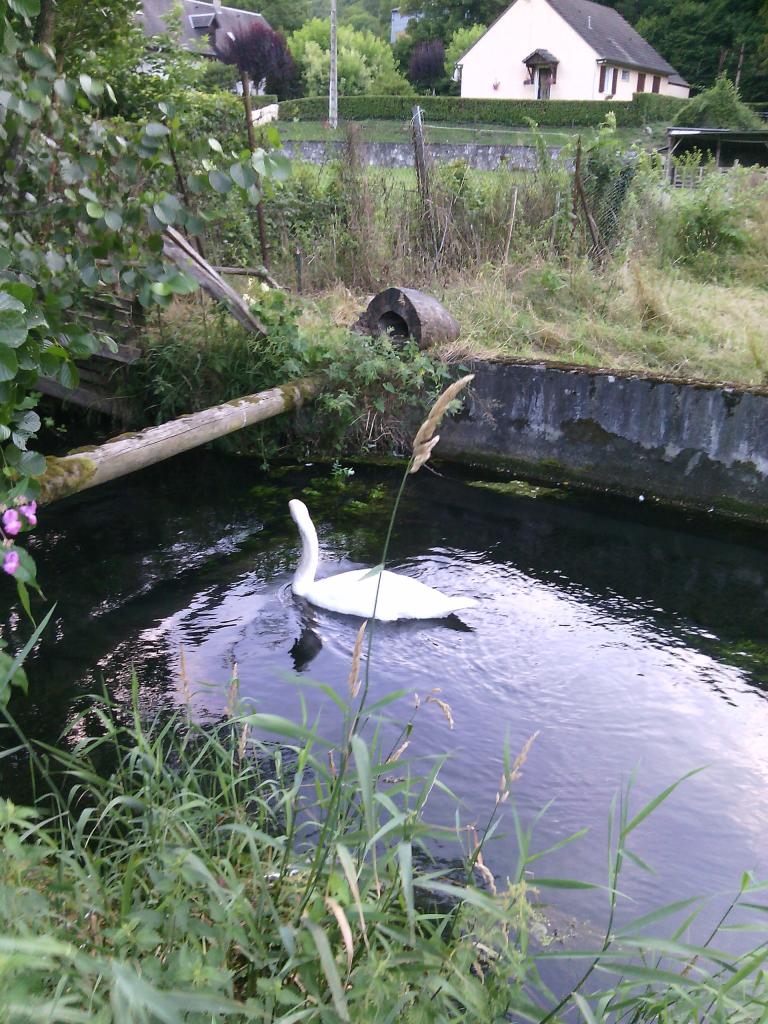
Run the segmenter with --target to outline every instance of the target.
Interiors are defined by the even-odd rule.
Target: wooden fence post
[[[425,149],[422,112],[420,106],[416,105],[413,109],[412,126],[415,162],[418,186],[421,198],[422,208],[436,260],[438,252],[437,233],[434,215],[434,210],[430,194],[428,169]]]

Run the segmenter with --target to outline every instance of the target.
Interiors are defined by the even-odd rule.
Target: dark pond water
[[[636,914],[668,900],[735,889],[745,868],[768,876],[768,539],[765,534],[660,513],[652,507],[500,494],[457,476],[418,474],[408,486],[391,553],[393,567],[453,594],[472,594],[479,602],[456,623],[390,624],[377,629],[371,678],[374,696],[402,687],[423,697],[438,686],[456,718],[453,732],[435,704],[418,712],[412,750],[420,754],[452,753],[441,777],[464,801],[463,819],[483,821],[494,799],[505,737],[515,752],[534,731],[540,731],[515,794],[524,819],[553,800],[536,833],[542,848],[587,825],[588,836],[540,864],[542,873],[605,882],[607,815],[612,796],[636,771],[635,807],[693,768],[708,766],[679,789],[635,834],[633,850],[657,871],[652,877],[630,865],[623,884]],[[336,486],[326,469],[300,468],[264,477],[253,463],[197,453],[44,511],[33,543],[47,597],[57,603],[55,622],[35,656],[30,699],[15,701],[15,712],[30,735],[54,739],[103,678],[114,697],[129,702],[131,670],[137,669],[146,713],[180,701],[179,658],[183,647],[190,679],[206,686],[196,699],[200,715],[221,713],[233,660],[239,664],[242,696],[262,710],[293,716],[300,704],[291,672],[345,689],[357,621],[299,607],[288,586],[298,543],[286,506],[289,497],[302,495],[315,515],[327,573],[378,562],[396,476],[384,470],[359,470],[347,486]],[[565,910],[599,925],[605,896],[563,893]],[[515,843],[510,834],[494,843],[489,859],[502,878],[514,863]],[[305,686],[310,714],[319,711],[327,734],[335,730],[332,702]],[[393,715],[406,719],[412,697],[395,705]],[[432,813],[452,815],[453,807],[437,798]],[[6,763],[6,791],[19,784]],[[12,634],[19,617],[12,611],[5,630]]]

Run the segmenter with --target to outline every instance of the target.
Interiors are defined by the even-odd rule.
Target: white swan
[[[476,602],[472,598],[449,597],[417,580],[388,571],[373,573],[368,569],[353,570],[319,580],[315,579],[319,555],[317,534],[306,505],[298,499],[289,501],[290,514],[299,529],[302,545],[302,554],[292,582],[293,593],[314,605],[335,612],[366,618],[374,618],[385,621],[393,621],[399,619],[427,619],[444,617],[458,610],[473,606]]]

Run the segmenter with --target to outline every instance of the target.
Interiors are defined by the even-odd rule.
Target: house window
[[[618,69],[614,67],[613,71],[612,84],[611,91],[614,97],[617,91],[618,79]]]
[[[630,72],[626,69],[622,69],[621,74],[621,80],[624,82],[628,82],[630,79]]]
[[[645,88],[646,74],[644,73],[638,73],[637,82],[637,92],[640,93],[644,92]]]
[[[599,93],[603,93],[605,91],[605,87],[606,73],[607,69],[605,65],[601,65],[600,67],[599,84],[598,89]]]
[[[660,76],[657,75],[653,77],[652,84],[652,93],[660,93],[660,80],[661,82]]]

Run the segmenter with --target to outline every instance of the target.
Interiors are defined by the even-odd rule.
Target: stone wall
[[[626,374],[566,365],[509,361],[483,361],[472,365],[476,376],[471,395],[462,412],[442,426],[439,457],[504,469],[534,480],[568,482],[634,497],[656,498],[694,508],[737,514],[768,523],[768,390]]]
[[[451,144],[427,144],[427,153],[436,162],[466,161],[470,167],[482,170],[495,170],[502,167],[512,170],[532,170],[537,168],[537,155],[535,147],[520,145],[484,145],[475,143]],[[360,142],[362,161],[368,165],[393,168],[414,166],[414,154],[412,143]],[[302,141],[304,142],[284,142],[284,152],[291,158],[315,164],[321,164],[342,158],[345,147],[344,142]],[[560,149],[554,148],[549,151],[554,159],[558,154]]]

